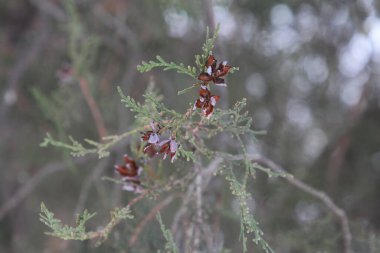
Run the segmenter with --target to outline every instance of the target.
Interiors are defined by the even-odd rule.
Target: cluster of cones
[[[124,164],[122,165],[115,165],[115,170],[122,178],[124,182],[123,186],[123,190],[130,191],[137,193],[141,193],[143,191],[143,187],[141,185],[140,177],[142,170],[141,166],[137,166],[136,162],[127,155],[125,154],[123,158],[124,160]]]
[[[164,154],[163,159],[166,159],[167,155],[170,155],[171,159],[171,162],[173,162],[178,148],[178,146],[175,140],[175,137],[171,136],[171,137],[162,141],[160,141],[159,135],[160,137],[162,126],[158,125],[157,129],[155,125],[152,121],[150,125],[152,130],[145,131],[140,133],[141,135],[141,139],[142,141],[146,141],[147,143],[144,148],[144,153],[151,157],[156,155],[159,154]]]
[[[217,61],[213,55],[209,55],[209,56],[205,64],[206,71],[199,74],[197,79],[201,81],[201,87],[199,91],[199,98],[194,102],[193,110],[197,109],[201,109],[203,116],[210,118],[212,115],[217,102],[220,98],[220,96],[211,94],[208,84],[211,82],[219,86],[227,86],[223,77],[228,74],[228,73],[232,66],[227,65],[226,61],[221,62],[217,67]]]
[[[219,86],[226,86],[224,76],[227,75],[231,67],[224,61],[217,65],[217,61],[213,55],[209,55],[204,67],[205,71],[198,75],[198,80],[201,81],[199,93],[199,98],[194,102],[193,110],[201,109],[202,115],[209,119],[212,115],[215,107],[221,96],[211,94],[209,87],[209,82]],[[166,139],[159,141],[164,128],[158,124],[153,122],[149,125],[151,129],[143,132],[140,132],[142,141],[146,143],[142,151],[150,157],[161,154],[163,154],[163,160],[169,155],[172,163],[175,159],[178,145],[173,135]],[[124,165],[115,165],[115,170],[122,178],[124,182],[123,189],[132,192],[139,193],[143,191],[140,179],[140,175],[142,172],[142,168],[136,164],[134,160],[127,155],[124,155]]]
[[[169,154],[173,163],[178,147],[174,137],[171,137],[160,142],[160,137],[163,127],[157,125],[152,121],[150,125],[151,129],[140,133],[141,135],[141,140],[147,143],[142,151],[150,157],[152,157],[159,154],[163,154],[163,158],[164,160]],[[137,193],[141,193],[143,190],[140,179],[140,175],[143,169],[132,159],[128,155],[124,155],[124,165],[115,165],[115,170],[122,178],[124,182],[123,187],[124,190],[133,192]]]

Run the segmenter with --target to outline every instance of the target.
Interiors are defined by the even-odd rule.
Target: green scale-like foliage
[[[252,119],[244,109],[246,105],[246,99],[239,100],[229,109],[223,110],[216,107],[212,116],[208,118],[204,117],[201,112],[194,110],[192,103],[187,111],[181,112],[168,108],[163,102],[158,92],[150,87],[144,95],[144,101],[140,103],[133,98],[125,95],[119,86],[118,92],[125,107],[135,114],[136,121],[133,128],[122,134],[105,137],[99,142],[93,140],[85,139],[83,144],[69,136],[69,142],[57,140],[48,134],[41,145],[42,147],[54,146],[68,150],[73,156],[83,156],[88,154],[95,153],[101,158],[109,155],[115,145],[124,140],[129,140],[131,147],[140,145],[135,144],[140,142],[139,132],[144,131],[151,121],[162,126],[161,132],[170,132],[179,145],[176,155],[177,159],[184,158],[189,168],[185,175],[177,176],[174,171],[167,180],[162,179],[157,182],[142,182],[146,188],[145,193],[156,194],[174,190],[179,184],[183,189],[196,174],[191,168],[193,162],[199,165],[204,160],[222,159],[222,166],[215,171],[225,178],[232,193],[239,201],[240,205],[241,237],[243,252],[247,251],[247,240],[252,236],[253,242],[259,245],[266,252],[274,252],[264,239],[263,233],[247,204],[247,200],[250,196],[246,189],[249,180],[257,170],[266,172],[269,176],[285,176],[250,161],[243,140],[255,141],[256,135],[263,133],[252,130]],[[42,203],[41,208],[41,221],[54,231],[47,234],[64,239],[77,240],[93,239],[99,237],[105,239],[116,224],[127,218],[132,218],[129,207],[114,210],[111,214],[111,219],[101,231],[86,232],[85,223],[94,215],[86,211],[78,216],[76,228],[64,225]],[[190,76],[197,82],[177,93],[181,94],[202,84],[197,79],[197,75],[205,70],[204,64],[212,52],[217,36],[218,28],[211,38],[207,30],[206,41],[203,46],[201,55],[195,55],[195,66],[186,66],[181,63],[168,62],[158,55],[155,61],[142,62],[137,68],[140,72],[147,72],[155,68],[161,68],[165,70],[174,70],[181,74],[185,74]],[[236,143],[240,144],[240,153],[236,154],[227,153],[222,150],[214,150],[210,148],[209,142],[220,133],[230,136]],[[179,252],[171,233],[164,226],[160,215],[156,215],[167,243],[164,249],[172,252]],[[144,156],[140,147],[133,151],[137,158]],[[237,171],[243,178],[234,176]],[[230,73],[238,68],[231,68]],[[198,134],[194,134],[195,129]]]

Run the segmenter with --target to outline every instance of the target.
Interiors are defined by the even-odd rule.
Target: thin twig
[[[88,105],[95,123],[100,139],[101,139],[106,136],[107,136],[107,131],[104,122],[103,118],[97,105],[94,98],[91,93],[89,87],[89,85],[88,80],[82,77],[79,77],[79,85],[81,89],[83,95]]]
[[[211,179],[214,172],[216,171],[223,159],[219,157],[215,159],[205,168],[198,170],[199,171],[193,182],[189,184],[186,193],[183,198],[182,204],[174,216],[171,228],[172,234],[175,235],[175,242],[179,246],[182,234],[183,233],[189,234],[184,238],[192,238],[194,233],[194,227],[192,223],[190,225],[187,229],[181,229],[182,233],[181,234],[179,231],[179,222],[184,220],[184,216],[189,212],[189,206],[195,195],[195,199],[197,206],[198,204],[197,210],[202,208],[202,204],[199,200],[199,189],[201,194],[209,183]],[[202,212],[197,213],[197,224],[202,218]],[[185,248],[191,247],[187,242]],[[198,176],[202,178],[201,182],[196,180],[199,180]],[[193,245],[194,243],[192,240],[191,242]]]
[[[88,196],[89,191],[92,184],[96,179],[100,178],[100,176],[107,163],[107,159],[104,159],[100,161],[100,162],[92,171],[86,178],[82,184],[81,190],[78,199],[74,214],[78,214],[83,211],[85,202]]]
[[[67,164],[63,162],[56,162],[47,165],[40,169],[38,173],[32,177],[19,189],[16,192],[11,198],[0,207],[0,220],[2,220],[5,216],[7,214],[21,203],[27,196],[31,194],[36,186],[46,177],[51,174],[56,172],[61,171],[67,168]],[[89,156],[84,158],[82,157],[73,160],[74,163],[78,165],[86,162],[89,160]]]
[[[202,208],[202,177],[201,173],[198,173],[195,179],[195,192],[194,192],[196,211],[196,224],[193,242],[194,248],[194,252],[200,252],[201,235],[201,231],[202,231],[200,227],[202,224],[203,215]]]
[[[160,210],[164,208],[168,205],[177,197],[182,196],[182,194],[173,194],[171,195],[170,195],[162,201],[160,202],[154,207],[151,210],[144,218],[136,227],[129,241],[129,246],[131,247],[134,245],[143,229],[149,221],[153,219]]]
[[[296,178],[292,175],[287,172],[282,167],[266,157],[259,154],[255,154],[253,155],[249,155],[249,157],[252,161],[260,163],[268,167],[274,171],[280,173],[286,173],[287,175],[285,178],[286,181],[304,192],[309,194],[322,201],[338,218],[340,222],[343,236],[344,246],[344,253],[352,253],[352,245],[351,247],[352,235],[349,226],[349,222],[346,214],[343,209],[337,206],[331,198],[324,192],[316,189],[310,186]]]
[[[339,138],[328,160],[326,177],[327,183],[327,188],[330,192],[334,190],[336,182],[339,178],[343,168],[344,159],[348,151],[351,146],[352,136],[352,132],[356,123],[365,110],[366,105],[370,91],[369,88],[369,83],[366,83],[362,88],[360,98],[357,103],[352,106],[349,110],[346,122],[343,123],[347,128]]]
[[[99,178],[101,173],[103,170],[107,160],[101,160],[101,161],[92,171],[85,179],[83,183],[80,191],[74,214],[76,216],[83,212],[83,211],[86,199],[87,201],[89,191],[93,182],[98,178]],[[59,247],[59,251],[64,252],[68,252],[67,248],[69,245],[69,241],[67,240],[62,240]]]
[[[94,10],[94,14],[105,26],[114,31],[115,35],[126,42],[132,48],[125,53],[128,55],[129,63],[126,67],[121,81],[122,86],[129,86],[124,88],[127,94],[129,93],[129,89],[137,72],[136,70],[136,66],[141,58],[141,46],[139,42],[138,37],[134,31],[128,26],[125,20],[126,16],[125,15],[117,16],[112,15],[105,9],[103,5],[97,5]],[[122,114],[125,114],[124,110]]]
[[[88,232],[86,235],[85,240],[93,239],[106,238],[112,229],[117,225],[124,219],[120,217],[115,217],[117,218],[112,218],[103,228],[103,229],[93,232]],[[140,201],[141,200],[151,191],[147,190],[142,193],[130,201],[130,202],[124,207],[128,209],[129,208]]]

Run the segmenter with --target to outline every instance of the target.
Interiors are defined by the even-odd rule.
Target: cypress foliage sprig
[[[90,219],[96,215],[96,213],[90,213],[86,210],[82,213],[77,216],[76,221],[76,226],[74,227],[62,224],[62,221],[54,217],[54,213],[48,210],[44,203],[41,203],[40,221],[50,228],[53,232],[46,232],[47,235],[58,237],[65,240],[77,240],[82,241],[92,239],[100,239],[99,243],[107,239],[114,226],[118,224],[121,220],[130,219],[134,218],[128,206],[124,208],[116,208],[110,212],[111,219],[105,226],[97,231],[86,231],[85,225]]]
[[[173,237],[170,230],[166,229],[165,225],[162,220],[161,216],[162,215],[158,212],[156,216],[157,221],[159,222],[160,228],[166,241],[165,248],[166,251],[164,252],[179,253],[179,251],[173,239]]]
[[[76,226],[74,227],[62,224],[62,221],[54,217],[54,214],[48,210],[44,203],[41,203],[41,207],[40,220],[42,222],[50,228],[54,232],[46,232],[46,234],[64,239],[65,240],[78,240],[82,241],[88,239],[89,234],[86,230],[85,226],[86,222],[96,215],[96,213],[90,213],[86,210],[81,214],[77,216],[76,222]]]
[[[176,64],[178,63],[171,62],[167,62],[160,56],[156,56],[156,61],[151,60],[148,62],[143,61],[141,64],[137,66],[137,70],[141,72],[141,73],[148,72],[155,68],[161,67],[164,71],[171,70],[175,70],[180,74],[185,74],[190,76],[195,79],[196,79],[196,69],[195,67],[187,66],[187,67],[182,63]]]
[[[211,85],[224,84],[224,75],[238,69],[221,62],[218,66],[212,53],[219,29],[219,25],[211,38],[207,28],[206,40],[202,47],[202,53],[195,56],[195,66],[186,66],[181,63],[168,62],[158,55],[155,60],[144,62],[136,68],[141,72],[148,72],[155,68],[160,68],[164,70],[175,70],[179,73],[190,76],[197,81],[177,94],[182,94],[198,87],[198,98],[185,112],[180,112],[174,108],[168,108],[162,100],[157,90],[150,88],[144,93],[142,102],[124,94],[121,88],[117,88],[122,104],[132,112],[136,119],[131,129],[125,133],[105,137],[98,142],[93,140],[85,139],[83,144],[71,137],[66,141],[56,140],[48,133],[40,146],[46,147],[53,146],[67,150],[74,156],[83,156],[88,154],[95,153],[101,158],[109,155],[113,147],[123,140],[128,139],[135,157],[144,159],[135,159],[128,155],[123,156],[123,164],[114,166],[122,179],[121,183],[125,190],[140,194],[136,199],[142,199],[148,192],[153,196],[177,189],[187,187],[198,172],[191,170],[178,170],[159,180],[153,180],[147,176],[141,178],[140,174],[145,172],[150,157],[159,156],[166,158],[168,155],[173,163],[177,159],[181,159],[202,168],[202,161],[210,161],[214,159],[221,159],[222,166],[217,171],[224,176],[230,187],[232,194],[239,200],[240,206],[241,238],[243,251],[247,252],[247,242],[249,237],[267,253],[274,253],[263,237],[263,232],[248,207],[247,200],[250,196],[246,189],[250,179],[249,175],[254,175],[255,171],[263,171],[270,176],[283,176],[250,161],[244,141],[255,141],[256,135],[264,133],[252,130],[252,120],[245,108],[247,104],[246,99],[239,100],[229,109],[217,109],[217,102],[221,97],[211,93]],[[106,239],[116,225],[122,220],[133,218],[129,207],[114,209],[111,213],[111,220],[101,230],[86,232],[85,223],[95,215],[86,211],[79,216],[76,228],[65,225],[48,210],[45,205],[41,204],[40,220],[52,230],[49,234],[67,240],[82,240],[98,238]],[[221,150],[216,150],[210,147],[209,142],[220,133],[230,136],[233,141],[241,146],[238,154],[226,153]],[[160,213],[157,218],[166,241],[165,250],[171,252],[179,252],[171,233],[163,224]],[[243,176],[242,178],[235,176],[235,170]],[[78,50],[72,42],[71,51]],[[74,16],[75,11],[71,10]]]

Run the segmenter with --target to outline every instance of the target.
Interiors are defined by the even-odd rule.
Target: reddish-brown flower
[[[160,148],[159,152],[160,154],[164,154],[163,159],[166,159],[167,155],[170,154],[171,160],[171,162],[173,162],[175,158],[175,157],[178,147],[177,143],[174,138],[169,138],[171,139],[165,140],[159,143]]]
[[[127,155],[125,154],[123,157],[124,161],[124,165],[115,165],[115,168],[118,173],[124,178],[125,178],[129,179],[134,178],[140,174],[141,172],[141,168],[137,166],[136,162]]]
[[[122,178],[124,182],[123,187],[124,190],[131,191],[137,193],[141,192],[143,189],[141,185],[140,179],[140,175],[142,171],[141,167],[137,166],[136,162],[127,155],[125,154],[123,158],[124,160],[124,165],[115,165],[115,170]]]
[[[210,91],[208,89],[206,85],[201,85],[201,88],[199,92],[199,97],[195,102],[193,108],[194,111],[197,108],[201,109],[202,113],[205,117],[209,118],[212,116],[216,103],[220,98],[220,96],[216,95],[212,95]]]
[[[153,122],[151,122],[150,125],[151,126],[152,130],[146,131],[144,132],[140,132],[142,141],[147,141],[147,143],[145,147],[144,148],[144,153],[148,154],[148,156],[154,156],[156,153],[156,145],[158,144],[159,140],[158,131],[159,133],[160,125],[158,129],[157,130]]]
[[[207,83],[211,81],[215,84],[221,86],[226,86],[225,79],[221,77],[225,76],[228,73],[231,68],[231,66],[227,65],[227,61],[224,61],[220,63],[218,67],[217,66],[217,61],[213,55],[210,55],[207,60],[205,64],[206,72],[203,72],[199,74],[198,79],[204,82],[205,83]]]

